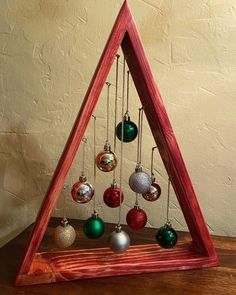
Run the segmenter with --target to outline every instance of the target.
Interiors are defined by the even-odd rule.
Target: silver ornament
[[[146,172],[142,172],[142,167],[138,165],[137,165],[134,173],[132,173],[129,179],[129,185],[130,187],[134,192],[142,194],[147,192],[149,189],[151,185],[151,178]]]
[[[94,190],[92,186],[88,181],[87,183],[87,178],[83,175],[81,175],[78,182],[75,183],[72,188],[71,193],[73,200],[77,202],[78,203],[85,203],[89,202],[92,198],[94,194]]]
[[[143,198],[148,201],[152,202],[158,199],[159,199],[159,198],[161,194],[161,188],[158,183],[155,182],[155,178],[153,176],[152,181],[152,183],[148,191],[147,192],[142,194]]]
[[[129,236],[126,232],[122,230],[120,225],[115,227],[117,228],[110,234],[108,242],[110,247],[112,251],[119,254],[123,253],[129,248],[130,244],[130,240]]]
[[[76,238],[76,233],[74,228],[70,225],[69,225],[68,221],[65,217],[61,220],[60,225],[59,225],[55,228],[53,236],[54,242],[57,247],[62,248],[66,248],[71,246],[74,242]]]

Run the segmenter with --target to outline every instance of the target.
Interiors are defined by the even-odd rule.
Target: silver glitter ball
[[[152,183],[151,178],[146,172],[142,172],[142,168],[139,166],[137,166],[134,173],[132,173],[129,179],[129,185],[130,187],[134,192],[142,194],[147,192],[149,189]]]
[[[79,182],[76,182],[73,186],[71,192],[72,197],[75,202],[80,203],[86,203],[90,201],[93,198],[94,194],[94,190],[91,184],[89,183],[84,175],[83,175],[79,177]]]
[[[119,254],[123,253],[129,248],[130,244],[130,240],[129,236],[126,232],[122,230],[120,226],[117,226],[115,231],[114,231],[110,234],[108,242],[110,247],[112,251]]]
[[[60,248],[66,248],[71,246],[74,242],[76,238],[76,233],[74,228],[70,225],[69,224],[67,219],[65,218],[64,217],[61,221],[61,224],[56,227],[54,231],[53,237],[55,245]]]

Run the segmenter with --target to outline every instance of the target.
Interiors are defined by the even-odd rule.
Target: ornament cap
[[[124,121],[129,122],[130,122],[130,117],[128,111],[127,111],[124,116]]]
[[[82,174],[79,178],[79,182],[82,182],[83,183],[87,181],[87,177],[82,173]]]
[[[142,166],[139,164],[137,164],[135,170],[136,173],[141,172],[142,172]]]
[[[152,172],[151,177],[152,184],[155,183],[156,179],[153,173]]]
[[[170,220],[169,220],[165,223],[165,227],[169,229],[172,228],[172,225]]]
[[[114,178],[111,184],[111,188],[113,189],[117,188],[117,183],[115,179]]]
[[[104,146],[104,151],[109,151],[110,153],[111,149],[111,146],[107,141]]]
[[[93,216],[91,217],[97,219],[99,216],[97,212],[95,211],[94,211],[91,216]]]
[[[115,228],[116,232],[116,233],[120,233],[122,229],[121,225],[119,224],[117,224]]]
[[[69,223],[66,217],[63,217],[61,221],[60,222],[61,226],[66,227]]]
[[[140,208],[139,204],[137,203],[135,203],[134,208],[134,209],[139,210]]]

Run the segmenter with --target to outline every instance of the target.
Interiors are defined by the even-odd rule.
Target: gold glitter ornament
[[[58,225],[55,229],[53,234],[53,238],[55,245],[59,248],[67,248],[71,246],[74,242],[76,238],[76,233],[74,228],[70,225],[69,224],[68,220],[65,217],[61,220],[60,225]]]

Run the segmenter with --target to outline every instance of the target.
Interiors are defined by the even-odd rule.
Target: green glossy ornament
[[[178,239],[176,231],[172,228],[171,224],[169,222],[164,225],[165,226],[160,227],[156,234],[156,239],[158,244],[163,248],[171,248],[175,246],[177,242],[177,238]]]
[[[95,212],[94,212],[91,217],[87,219],[83,226],[83,230],[85,235],[89,238],[92,239],[96,239],[100,237],[104,234],[105,228],[105,227],[104,223],[102,219],[97,216],[99,215]]]
[[[126,142],[130,142],[134,140],[137,136],[138,132],[138,129],[135,123],[130,120],[130,116],[126,114],[124,117],[123,137],[123,141]],[[119,140],[122,140],[122,122],[121,122],[117,125],[116,130],[116,135]]]

